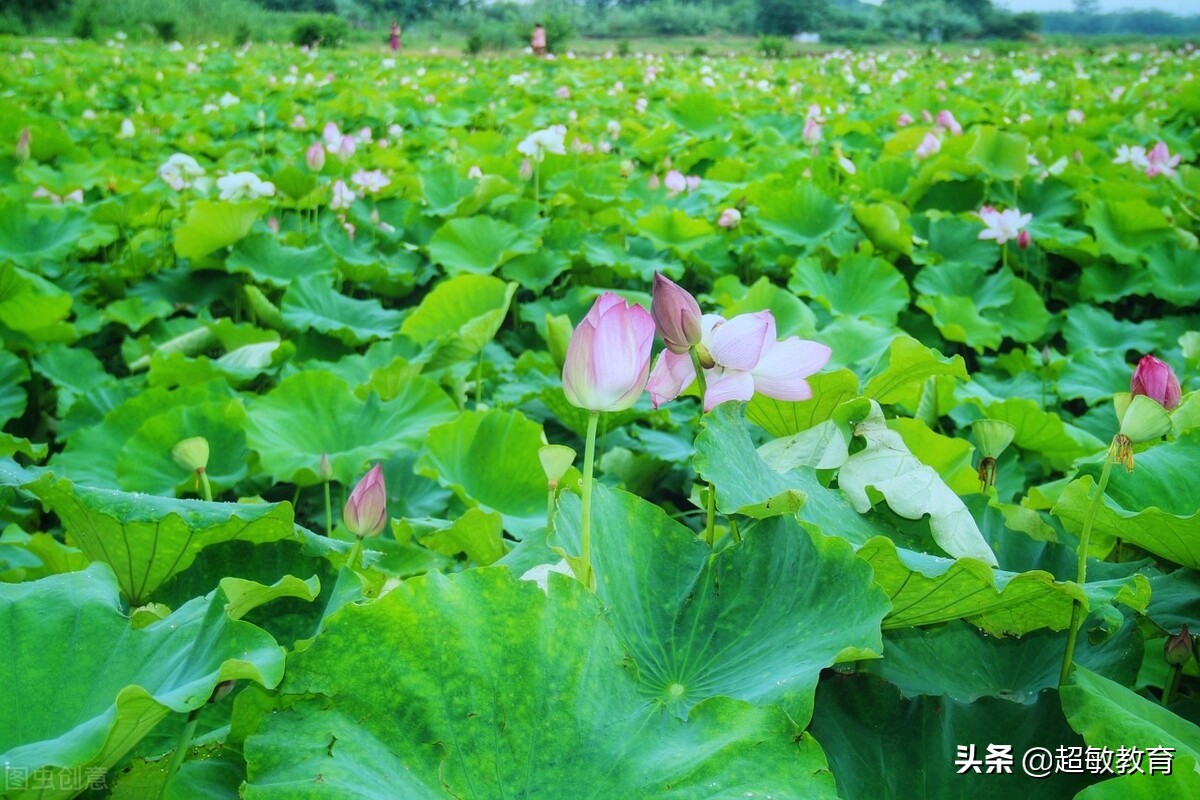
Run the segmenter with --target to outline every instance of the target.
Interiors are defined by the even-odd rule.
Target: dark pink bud
[[[343,509],[343,521],[346,529],[360,538],[377,535],[383,531],[388,521],[386,505],[387,499],[385,482],[381,466],[377,463],[353,490]]]
[[[657,272],[654,276],[651,313],[659,334],[668,348],[673,352],[681,354],[686,353],[701,340],[702,333],[701,322],[702,313],[696,299],[684,289]]]
[[[1162,405],[1164,409],[1171,411],[1179,405],[1182,393],[1179,381],[1169,365],[1151,355],[1146,355],[1140,360],[1131,380],[1130,391],[1133,396],[1144,395]]]
[[[1028,230],[1023,229],[1018,233],[1017,240],[1017,245],[1019,249],[1024,250],[1028,249],[1032,241],[1032,238]]]
[[[1182,665],[1187,663],[1192,655],[1192,641],[1187,624],[1183,624],[1180,634],[1169,637],[1164,644],[1164,658],[1170,665]]]

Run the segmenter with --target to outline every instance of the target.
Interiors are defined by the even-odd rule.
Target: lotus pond
[[[989,798],[1200,797],[1200,679],[1189,628],[1200,631],[1200,277],[1199,62],[1196,49],[836,52],[794,60],[633,58],[461,60],[451,56],[211,45],[155,47],[0,41],[0,796],[7,798]]]

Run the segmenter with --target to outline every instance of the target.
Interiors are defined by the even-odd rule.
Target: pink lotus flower
[[[1017,209],[1011,209],[1001,212],[990,206],[984,206],[977,214],[987,227],[980,233],[978,238],[982,240],[993,239],[999,244],[1004,245],[1008,240],[1017,239],[1021,229],[1031,221],[1032,215],[1028,213],[1023,214]]]
[[[336,151],[336,156],[342,163],[346,163],[352,158],[356,151],[357,146],[354,138],[350,136],[343,136]]]
[[[940,151],[941,144],[940,139],[931,132],[925,134],[925,137],[916,149],[915,154],[918,159],[924,159]]]
[[[390,185],[390,180],[379,170],[359,170],[353,174],[351,180],[355,184],[356,188],[364,194],[377,194],[384,188]]]
[[[295,130],[305,130],[307,127],[307,123],[303,115],[299,114],[294,116],[290,127]]]
[[[679,193],[687,190],[687,180],[684,175],[677,170],[672,169],[668,172],[663,180],[663,185],[672,193]]]
[[[632,406],[645,388],[648,377],[655,324],[649,313],[638,305],[629,306],[624,299],[613,293],[605,293],[598,298],[591,309],[575,330],[568,345],[563,372],[563,388],[568,401],[577,407],[595,412],[624,410]]]
[[[896,123],[897,127],[905,127],[912,124],[914,122],[914,118],[906,112],[902,112],[897,118]]]
[[[348,186],[344,181],[339,179],[335,181],[332,187],[332,196],[330,207],[333,210],[349,209],[353,203],[357,198],[355,193]]]
[[[467,177],[470,179],[480,179],[483,177],[483,173],[481,169],[478,165],[473,165],[469,168]]]
[[[672,281],[657,272],[654,277],[651,313],[659,334],[670,351],[679,354],[687,354],[694,345],[700,344],[702,331],[701,323],[702,313],[697,301],[691,294]]]
[[[1146,157],[1148,164],[1145,171],[1146,176],[1152,177],[1162,174],[1173,178],[1176,174],[1175,167],[1181,162],[1181,156],[1177,154],[1171,157],[1167,144],[1160,140],[1149,152]]]
[[[1146,355],[1139,362],[1131,379],[1130,392],[1132,396],[1144,395],[1158,403],[1169,412],[1180,404],[1182,394],[1179,380],[1169,365],[1151,355]]]
[[[67,203],[71,203],[82,204],[84,199],[82,189],[77,189],[64,195],[58,195],[50,191],[44,187],[39,186],[32,194],[32,197],[37,199],[46,198],[50,200],[53,205],[63,205]]]
[[[717,226],[727,229],[733,229],[739,226],[741,221],[742,216],[740,212],[737,208],[730,207],[724,209],[721,213],[717,221]]]
[[[387,497],[384,476],[380,465],[376,464],[352,491],[343,509],[343,523],[348,531],[360,538],[379,535],[387,525]]]
[[[336,152],[341,143],[343,136],[337,124],[333,122],[329,122],[324,127],[322,133],[322,139],[326,148],[330,152]]]
[[[322,171],[326,159],[324,145],[320,142],[315,142],[306,150],[305,159],[308,166],[312,171],[317,172]]]
[[[936,123],[938,127],[948,130],[952,135],[957,136],[962,135],[963,130],[961,126],[949,110],[942,110],[937,114]]]
[[[925,109],[922,109],[921,114],[921,118],[924,124],[930,124],[933,122],[933,118],[929,111]]]
[[[705,366],[706,388],[703,404],[705,413],[725,401],[749,401],[756,391],[774,399],[796,401],[810,398],[813,394],[805,379],[815,373],[827,363],[832,351],[825,345],[792,337],[783,341],[776,341],[776,322],[769,310],[739,315],[727,321],[718,315],[703,315],[702,320],[702,337],[698,348],[701,364],[712,363],[711,367]],[[668,350],[661,354],[650,376],[647,387],[655,407],[676,397],[695,381],[696,375],[690,355],[674,353]]]
[[[820,142],[822,131],[821,126],[815,117],[809,117],[806,121],[802,136],[803,142],[807,145],[814,146]]]

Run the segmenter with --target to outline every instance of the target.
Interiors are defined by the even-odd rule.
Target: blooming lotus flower
[[[230,201],[273,196],[275,192],[275,187],[273,183],[261,180],[258,176],[251,172],[244,171],[221,176],[217,181],[217,186],[220,190],[220,199]]]
[[[359,170],[352,176],[351,180],[360,191],[364,194],[376,194],[384,188],[390,185],[390,180],[379,170],[370,170],[372,171]]]
[[[1078,109],[1069,109],[1066,116],[1069,124],[1076,125],[1082,124],[1084,122],[1085,118],[1084,112]]]
[[[565,86],[561,86],[556,90],[555,95],[557,99],[570,99],[571,95],[569,88]]]
[[[1165,142],[1159,141],[1150,151],[1147,155],[1147,165],[1144,173],[1151,178],[1162,173],[1170,178],[1176,175],[1175,167],[1180,163],[1182,157],[1178,154],[1171,156],[1168,147]]]
[[[686,191],[688,187],[687,180],[684,175],[677,170],[673,169],[668,172],[663,180],[663,185],[673,194]]]
[[[565,139],[566,127],[560,125],[536,131],[525,138],[517,147],[517,151],[539,162],[543,160],[546,153],[566,154]]]
[[[291,123],[291,128],[294,130],[303,130],[307,129],[307,123],[303,115],[299,114],[296,114]]]
[[[1114,164],[1130,164],[1135,167],[1141,169],[1147,169],[1150,165],[1147,156],[1145,148],[1141,146],[1132,146],[1123,144],[1118,147],[1117,155],[1112,162]]]
[[[341,143],[343,136],[337,124],[333,122],[329,122],[324,127],[322,131],[322,139],[327,150],[331,153],[336,152]]]
[[[727,229],[733,229],[739,226],[741,221],[742,216],[740,212],[737,208],[729,207],[722,211],[717,221],[717,226]]]
[[[897,118],[896,123],[897,127],[905,127],[912,124],[914,122],[914,118],[906,112],[902,112]]]
[[[347,530],[360,538],[379,535],[388,523],[386,486],[381,465],[376,464],[352,491],[343,509],[343,523]]]
[[[336,210],[349,209],[357,197],[344,181],[339,179],[335,181],[332,187],[332,197],[330,205],[331,209]]]
[[[82,189],[77,189],[64,195],[58,195],[41,186],[40,186],[32,192],[32,197],[37,199],[46,198],[50,200],[53,205],[63,205],[67,203],[72,203],[81,204],[84,198]]]
[[[1169,365],[1151,355],[1146,355],[1139,362],[1131,379],[1130,394],[1134,397],[1141,395],[1149,397],[1168,411],[1175,409],[1180,403],[1182,393],[1179,381]]]
[[[931,132],[928,132],[915,150],[915,154],[918,159],[924,159],[940,151],[941,144],[940,139]]]
[[[809,117],[806,121],[802,136],[803,142],[807,145],[814,146],[820,142],[821,138],[821,126],[815,117]]]
[[[990,206],[985,206],[977,214],[987,227],[979,235],[978,239],[993,239],[999,244],[1004,244],[1011,239],[1017,239],[1021,229],[1031,221],[1033,214],[1023,214],[1017,209],[1011,209],[1001,212]]]
[[[697,301],[691,294],[672,281],[658,273],[654,276],[651,313],[659,334],[670,351],[679,354],[687,354],[692,347],[700,343],[702,331],[702,313]]]
[[[240,103],[240,99],[226,91],[218,101],[219,104],[223,109]]]
[[[938,127],[949,131],[952,135],[957,136],[962,135],[963,130],[960,124],[949,110],[941,110],[936,117],[936,123]]]
[[[180,153],[176,153],[169,157],[167,161],[159,168],[158,174],[171,188],[177,191],[190,187],[194,179],[202,176],[206,173],[193,157]]]
[[[639,306],[630,306],[620,297],[612,293],[605,293],[598,298],[591,309],[575,330],[568,346],[563,371],[563,388],[568,401],[577,407],[595,412],[624,410],[632,406],[645,388],[648,377],[655,324],[649,313]]]
[[[727,321],[718,315],[709,314],[702,317],[702,336],[698,348],[705,371],[706,391],[703,401],[705,413],[725,401],[749,401],[756,391],[774,399],[795,401],[811,398],[812,392],[805,379],[816,372],[827,363],[832,351],[825,345],[792,337],[783,341],[776,341],[776,322],[769,310],[739,315]],[[691,356],[666,350],[660,355],[647,384],[655,408],[676,397],[695,381],[696,375]]]
[[[317,172],[321,171],[325,165],[326,157],[326,149],[320,141],[314,143],[306,150],[305,159],[307,165],[312,171]]]

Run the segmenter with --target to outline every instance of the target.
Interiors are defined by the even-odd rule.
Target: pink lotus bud
[[[324,145],[319,141],[313,143],[306,151],[305,157],[308,167],[313,171],[318,172],[322,170],[326,159]]]
[[[358,538],[379,535],[388,523],[386,489],[382,467],[377,463],[353,490],[343,509],[343,525]]]
[[[565,86],[561,86],[556,90],[555,95],[557,99],[569,99],[571,95],[569,88]]]
[[[813,147],[821,141],[821,126],[814,117],[810,117],[806,122],[802,135],[802,139],[805,144]]]
[[[926,133],[925,137],[915,151],[915,154],[918,159],[924,159],[938,152],[941,146],[940,141],[933,133]]]
[[[528,180],[532,178],[533,174],[533,168],[530,159],[526,158],[522,162],[519,168],[519,177],[523,180]]]
[[[346,163],[352,158],[356,151],[356,143],[354,138],[350,136],[343,136],[341,140],[336,154],[338,158],[342,163]]]
[[[1020,250],[1024,250],[1028,249],[1032,241],[1032,237],[1028,230],[1023,229],[1019,231],[1017,238],[1017,245]]]
[[[1146,355],[1139,362],[1131,379],[1130,392],[1133,397],[1144,395],[1155,401],[1169,412],[1179,405],[1181,398],[1181,386],[1176,376],[1169,365],[1151,355]]]
[[[685,177],[687,190],[692,191],[698,189],[701,183],[701,178],[698,176],[690,175]]]
[[[666,175],[663,181],[663,185],[672,193],[678,193],[687,190],[687,181],[683,174],[676,170],[672,169]]]
[[[952,135],[957,136],[961,135],[963,131],[961,126],[949,110],[941,110],[937,116],[937,126],[948,130]]]
[[[739,226],[741,221],[741,214],[738,209],[731,207],[723,210],[720,215],[717,221],[717,226],[728,229],[733,229]]]
[[[647,186],[649,190],[654,191],[658,190],[660,188],[661,182],[657,175],[652,174],[647,181]]]
[[[694,297],[680,286],[658,273],[654,275],[651,314],[660,335],[669,350],[676,353],[686,353],[701,340],[702,333],[701,320],[702,314],[698,303]]]
[[[470,179],[481,179],[483,175],[481,168],[477,165],[473,165],[469,168],[467,177]]]
[[[323,127],[322,134],[322,138],[327,148],[331,151],[336,150],[340,143],[343,135],[335,122],[329,122]]]
[[[1186,664],[1192,656],[1192,640],[1188,626],[1184,624],[1180,632],[1174,636],[1168,637],[1164,644],[1164,658],[1170,665],[1179,666]]]
[[[902,112],[897,118],[896,123],[897,127],[905,127],[912,124],[914,122],[914,118],[906,112]]]
[[[267,226],[274,234],[278,234],[280,230],[280,219],[276,216],[270,216],[267,221]]]
[[[295,115],[291,124],[292,129],[297,130],[305,130],[307,127],[307,123],[303,115],[299,114]]]
[[[17,160],[21,162],[27,161],[30,157],[31,149],[31,133],[30,128],[26,127],[21,130],[18,138],[14,153]]]
[[[925,109],[922,109],[921,114],[921,118],[924,124],[930,124],[933,122],[933,118],[929,111]]]
[[[648,377],[655,324],[649,313],[639,306],[629,306],[624,299],[613,293],[605,293],[599,297],[572,335],[567,351],[563,373],[563,388],[568,401],[577,407],[592,411],[620,411],[631,407],[644,390]]]

